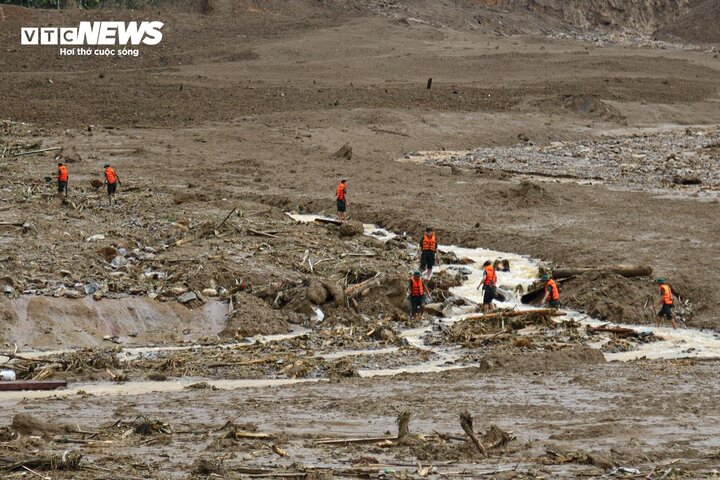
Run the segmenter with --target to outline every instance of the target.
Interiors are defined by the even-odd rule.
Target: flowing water
[[[498,287],[506,296],[506,301],[496,303],[499,308],[527,309],[531,308],[521,304],[519,296],[537,279],[539,261],[527,256],[478,248],[468,248],[442,245],[438,248],[443,252],[453,252],[458,258],[473,260],[469,265],[440,265],[437,270],[459,271],[468,277],[462,285],[451,289],[452,294],[465,300],[472,307],[457,307],[451,316],[443,318],[429,317],[424,325],[400,332],[410,345],[421,350],[432,352],[432,359],[418,364],[393,368],[365,369],[358,371],[362,377],[387,376],[403,373],[416,373],[437,372],[466,367],[458,361],[464,351],[459,347],[429,346],[424,341],[438,325],[449,326],[467,317],[478,303],[482,303],[482,290],[476,289],[482,278],[482,263],[486,260],[507,259],[512,267],[509,272],[497,271]],[[644,357],[649,359],[700,358],[720,358],[720,335],[713,332],[690,329],[653,328],[630,325],[620,325],[640,332],[651,331],[663,339],[654,343],[639,344],[634,351],[604,354],[607,360],[628,361]],[[161,382],[146,381],[121,383],[99,382],[75,385],[64,391],[9,392],[3,394],[3,399],[44,397],[79,394],[83,392],[96,395],[131,395],[152,392],[179,391],[194,383],[205,381],[212,386],[227,389],[273,386],[318,381],[313,379],[211,380],[185,379]],[[129,360],[159,352],[222,347],[232,348],[243,344],[235,342],[224,345],[201,346],[196,345],[123,348],[121,360]],[[364,355],[392,354],[399,351],[398,346],[374,350],[347,350],[317,355],[328,360]],[[384,242],[396,237],[393,233],[371,224],[365,224],[365,234]],[[576,311],[566,310],[565,319],[569,318],[585,325],[597,326],[605,323]],[[287,335],[259,336],[248,340],[262,342],[279,341],[308,333],[306,329],[297,328]],[[318,220],[334,221],[334,219],[317,215],[288,214],[296,221],[309,223]],[[24,356],[43,356],[62,351],[29,353]],[[599,348],[607,339],[591,346]]]

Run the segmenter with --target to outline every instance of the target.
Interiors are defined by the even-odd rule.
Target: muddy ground
[[[415,259],[406,244],[431,223],[443,243],[522,253],[562,267],[631,263],[647,265],[671,282],[687,303],[685,324],[697,328],[720,329],[717,119],[720,113],[717,45],[715,32],[681,27],[718,11],[708,2],[690,2],[694,9],[655,18],[631,9],[598,23],[600,2],[580,2],[586,9],[559,11],[513,7],[497,2],[307,2],[215,2],[133,11],[40,11],[0,6],[0,119],[0,221],[0,225],[1,338],[8,352],[92,347],[90,354],[56,354],[48,377],[154,387],[47,399],[0,396],[8,426],[18,412],[98,433],[42,433],[10,427],[1,455],[18,460],[73,449],[83,453],[85,470],[52,473],[53,478],[118,478],[106,471],[119,469],[126,478],[177,478],[277,474],[279,466],[300,478],[375,475],[386,467],[418,477],[430,463],[452,478],[496,471],[495,478],[591,478],[624,466],[665,478],[711,478],[718,450],[712,419],[717,416],[716,362],[683,360],[606,363],[585,331],[542,329],[485,341],[499,330],[436,332],[436,340],[468,348],[451,372],[357,379],[357,371],[400,368],[436,360],[435,354],[372,331],[387,325],[396,333],[413,326],[404,319],[403,283]],[[163,43],[135,58],[62,58],[54,47],[20,47],[19,27],[110,18],[127,19],[161,18],[166,24]],[[649,324],[647,299],[655,292],[651,280],[589,275],[567,283],[568,305],[614,322]],[[351,219],[376,224],[407,237],[385,243],[333,225],[298,225],[283,212],[334,213],[333,191],[339,178],[348,178]],[[483,460],[466,441],[447,440],[432,431],[463,436],[457,416],[466,409],[475,416],[475,431],[484,432],[494,423],[517,438]],[[412,410],[411,433],[427,436],[397,445],[317,446],[316,437],[384,435],[400,410]],[[308,385],[147,393],[160,385],[224,380],[321,381]],[[211,348],[130,360],[121,367],[108,351],[134,345],[207,345]],[[98,181],[105,161],[114,164],[123,183],[117,206],[108,207]],[[58,158],[68,162],[71,192],[65,203],[55,195],[51,179]],[[227,421],[272,434],[274,439],[223,439]],[[133,431],[138,415],[167,422],[173,432],[143,436]],[[306,336],[255,346],[246,337],[291,332],[308,328]],[[347,298],[346,289],[379,275],[379,285],[364,297]],[[384,349],[382,354],[346,360],[323,356],[349,349]],[[61,146],[61,153],[12,157],[16,153]],[[336,468],[335,473],[307,471],[300,465]],[[582,169],[587,159],[603,161],[599,170]],[[438,287],[446,301],[455,278]],[[616,349],[631,348],[624,339],[612,339]],[[346,143],[352,155],[334,155]],[[272,453],[272,444],[289,454]]]

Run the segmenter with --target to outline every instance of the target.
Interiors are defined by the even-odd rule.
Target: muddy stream
[[[417,373],[436,372],[469,367],[458,361],[463,353],[461,348],[425,344],[425,340],[436,334],[438,325],[448,327],[470,315],[482,300],[482,291],[476,288],[482,277],[482,264],[485,260],[500,258],[509,260],[511,267],[509,272],[497,271],[499,289],[506,295],[506,302],[497,302],[497,307],[521,310],[532,308],[521,304],[517,291],[525,291],[537,278],[539,261],[522,255],[479,248],[470,248],[442,245],[438,248],[443,252],[453,252],[460,258],[466,258],[476,262],[468,265],[440,265],[436,270],[460,271],[468,277],[462,285],[451,289],[451,293],[466,300],[470,306],[455,307],[451,315],[444,318],[428,316],[424,325],[399,332],[410,345],[420,350],[432,352],[431,360],[395,368],[359,369],[360,377],[389,376],[401,373]],[[321,379],[256,379],[216,380],[200,378],[186,378],[167,381],[98,382],[73,384],[71,388],[59,391],[3,392],[3,399],[15,399],[73,395],[84,392],[95,395],[134,395],[152,392],[168,392],[179,391],[191,384],[203,381],[218,388],[226,389],[277,386],[299,383],[325,381]],[[631,325],[620,325],[637,331],[654,333],[662,340],[651,343],[640,344],[632,351],[604,354],[607,361],[629,361],[644,357],[649,359],[702,358],[720,358],[720,334],[693,329],[655,328]],[[126,347],[118,354],[122,360],[134,359],[154,352],[212,348],[233,348],[239,344],[234,342],[223,345],[195,345],[144,347]],[[364,355],[390,354],[399,351],[399,346],[371,350],[344,350],[317,355],[327,360]],[[566,314],[564,320],[572,319],[584,325],[598,326],[606,323],[569,309],[563,309]],[[290,334],[253,337],[247,341],[271,342],[306,334],[309,330],[297,327]],[[371,224],[365,224],[365,234],[384,241],[394,238],[395,234]],[[288,214],[297,221],[308,223],[327,218],[317,215]],[[22,353],[28,357],[37,357],[72,351],[68,350]],[[590,345],[599,349],[606,339]]]

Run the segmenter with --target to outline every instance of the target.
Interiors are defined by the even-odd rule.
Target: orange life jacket
[[[660,286],[659,290],[662,296],[662,303],[668,305],[672,305],[673,303],[671,287],[666,284],[664,284]]]
[[[432,232],[429,237],[427,233],[425,233],[422,242],[422,250],[427,251],[431,251],[435,252],[437,248],[436,237],[435,233]]]
[[[69,181],[68,180],[68,173],[67,169],[64,165],[58,167],[58,181],[65,182]]]
[[[549,279],[546,285],[546,291],[548,286],[549,288],[550,286],[549,299],[549,300],[556,301],[560,299],[559,291],[554,279]]]
[[[345,196],[346,184],[342,183],[340,183],[337,188],[336,190],[336,194],[337,200],[345,200]]]
[[[411,296],[416,297],[424,296],[425,290],[424,284],[422,278],[415,279],[415,277],[411,277],[410,280],[411,292]]]
[[[497,281],[497,276],[494,267],[491,265],[484,267],[485,274],[484,285],[489,286],[495,286]]]
[[[109,184],[115,184],[117,180],[117,176],[113,168],[111,167],[107,167],[104,171],[106,179]]]

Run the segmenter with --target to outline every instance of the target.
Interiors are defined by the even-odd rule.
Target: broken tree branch
[[[473,419],[471,415],[468,411],[464,411],[460,416],[460,423],[462,428],[473,444],[478,452],[485,457],[489,456],[483,444],[477,436],[474,431],[473,426]]]
[[[236,207],[232,209],[232,210],[223,220],[216,228],[216,230],[219,230],[230,217],[237,209],[237,207]]]
[[[248,233],[249,233],[261,236],[263,236],[271,238],[279,238],[275,234],[267,232],[259,231],[252,229],[247,228]]]

